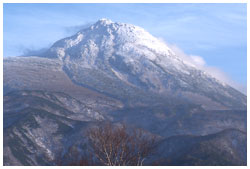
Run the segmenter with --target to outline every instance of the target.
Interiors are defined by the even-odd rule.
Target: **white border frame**
[[[249,19],[250,15],[249,12],[250,8],[247,2],[247,0],[118,0],[64,0],[2,0],[2,2],[0,2],[0,22],[1,20],[0,34],[2,38],[0,45],[1,56],[0,63],[1,70],[0,71],[0,88],[1,86],[0,95],[0,112],[3,113],[3,4],[6,3],[246,3],[247,5],[247,31],[250,26]],[[3,114],[1,114],[0,119],[1,132],[0,141],[1,148],[0,149],[0,165],[3,166]],[[245,168],[248,166],[184,166],[184,167],[193,168],[201,167],[210,168],[214,167],[225,168]],[[250,116],[248,114],[247,117],[247,152],[248,152],[250,152],[250,145],[249,136],[250,132],[248,129],[249,124],[250,120]],[[180,166],[158,166],[156,167],[179,168],[184,168]],[[29,167],[27,166],[8,166],[8,168],[24,168]],[[249,79],[250,73],[250,71],[247,67],[247,79]],[[248,153],[247,158],[248,165],[250,162],[250,157],[249,153]],[[250,37],[249,33],[247,33],[247,43]],[[98,168],[101,166],[90,166],[86,168],[92,167],[94,168]],[[59,167],[67,168],[72,167],[72,166],[61,166]],[[247,45],[247,49],[250,49],[250,45],[248,42]],[[250,105],[250,101],[248,98],[247,103],[247,105]],[[249,59],[247,59],[247,65],[249,65],[250,63]],[[76,168],[81,168],[84,166],[74,166]],[[249,97],[250,91],[247,91],[247,94]],[[142,166],[145,167],[154,167],[152,166]],[[247,80],[247,84],[249,84],[249,80]],[[42,166],[36,166],[36,167],[40,168]],[[247,56],[249,55],[247,51]],[[34,166],[28,166],[30,167],[34,167]]]

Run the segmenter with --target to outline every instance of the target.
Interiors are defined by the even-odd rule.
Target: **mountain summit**
[[[58,41],[51,47],[49,55],[52,57],[58,57],[62,59],[68,56],[66,51],[70,52],[69,50],[73,48],[80,51],[75,52],[75,56],[71,55],[71,57],[82,58],[86,60],[92,60],[86,57],[91,53],[92,59],[96,57],[100,52],[107,57],[116,53],[121,53],[138,52],[138,55],[145,55],[146,58],[150,57],[151,60],[154,60],[156,56],[151,52],[155,52],[158,54],[169,56],[170,52],[173,53],[165,44],[154,37],[142,28],[129,24],[112,22],[111,20],[105,19],[101,19],[91,26],[78,32],[78,33],[68,38],[63,39]]]
[[[50,58],[58,58],[63,62],[65,70],[71,79],[81,85],[91,86],[95,83],[98,91],[102,91],[122,100],[127,100],[121,92],[124,85],[130,88],[136,88],[145,91],[150,91],[159,95],[168,97],[180,98],[185,101],[191,102],[202,105],[206,109],[246,109],[246,96],[245,96],[231,87],[221,82],[203,71],[184,61],[169,48],[165,43],[154,37],[142,28],[129,24],[116,22],[106,19],[101,19],[87,28],[82,30],[70,37],[58,41],[48,50],[44,56]],[[114,86],[112,88],[106,87],[110,85],[98,85],[100,78],[106,81],[112,81]],[[82,72],[88,72],[91,71],[91,74],[85,74],[85,79]]]

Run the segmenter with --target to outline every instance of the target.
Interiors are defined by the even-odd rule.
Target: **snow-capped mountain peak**
[[[54,44],[47,54],[52,57],[57,57],[61,59],[65,58],[68,52],[73,52],[70,49],[74,48],[75,55],[69,54],[71,59],[76,58],[85,58],[88,52],[93,54],[91,55],[97,55],[101,53],[108,57],[116,53],[129,56],[130,55],[142,56],[147,57],[152,60],[156,59],[156,55],[175,56],[174,52],[162,41],[154,37],[149,33],[140,27],[129,24],[114,22],[108,19],[100,19],[94,24],[88,28],[80,31],[76,34],[70,37],[60,40]],[[78,50],[78,52],[75,51]]]
[[[203,71],[182,60],[182,58],[175,54],[165,43],[153,36],[145,30],[143,28],[129,24],[116,22],[106,19],[100,19],[96,23],[72,36],[58,41],[52,46],[46,54],[46,57],[55,58],[59,58],[72,75],[74,81],[86,83],[83,79],[78,79],[77,73],[82,76],[80,72],[88,70],[100,71],[106,75],[130,86],[137,87],[163,94],[176,95],[187,98],[191,96],[195,98],[195,102],[206,102],[218,106],[214,101],[220,102],[225,97],[230,98],[224,105],[229,106],[232,100],[242,100],[240,104],[246,105],[245,100],[242,96],[229,86],[222,83]],[[106,87],[100,90],[107,90]]]

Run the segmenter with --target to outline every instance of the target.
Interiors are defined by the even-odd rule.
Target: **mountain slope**
[[[228,129],[217,133],[204,136],[199,136],[185,135],[170,137],[162,141],[159,145],[159,149],[162,159],[158,161],[158,164],[163,165],[179,165],[183,166],[198,165],[247,165],[247,153],[246,149],[247,145],[246,138],[246,133],[239,130],[233,129]]]
[[[123,93],[129,92],[134,93],[134,91],[139,89],[149,92],[156,93],[164,97],[176,97],[196,104],[200,104],[207,109],[246,109],[246,96],[195,67],[189,63],[185,62],[179,57],[168,47],[162,42],[157,39],[141,28],[133,25],[115,22],[105,19],[101,19],[93,25],[85,29],[70,37],[57,41],[44,55],[44,57],[55,58],[59,59],[63,62],[64,70],[75,83],[88,87],[92,86],[99,91],[104,91],[114,97],[127,101],[131,99]],[[111,86],[106,84],[112,81]]]
[[[4,96],[4,154],[4,165],[52,165],[55,159],[60,152],[67,150],[67,147],[77,142],[82,141],[82,131],[86,130],[86,124],[98,122],[109,119],[105,112],[101,112],[65,94],[56,92],[32,91],[19,91],[15,92],[11,92]]]
[[[3,71],[4,72],[3,79],[3,91],[6,95],[8,92],[20,90],[39,90],[55,92],[62,92],[93,106],[94,106],[100,110],[113,110],[124,106],[122,103],[107,96],[101,94],[92,90],[74,84],[62,70],[62,63],[58,60],[54,59],[50,59],[39,57],[15,57],[11,58],[4,58]]]
[[[62,152],[66,153],[71,146],[84,142],[84,131],[91,125],[95,125],[110,118],[115,123],[125,122],[129,126],[133,126],[142,128],[146,131],[159,137],[161,139],[157,143],[160,147],[156,155],[158,164],[163,165],[246,165],[246,134],[235,129],[231,129],[220,132],[222,130],[233,127],[246,131],[245,112],[226,111],[214,112],[207,112],[201,109],[194,110],[188,113],[182,112],[189,109],[177,106],[174,113],[171,109],[167,110],[162,107],[147,109],[140,108],[127,110],[120,112],[108,113],[104,111],[100,112],[77,100],[63,93],[38,91],[22,91],[10,92],[4,96],[4,165],[55,165],[59,154]],[[212,157],[221,156],[221,153],[228,154],[222,161],[214,161]],[[225,161],[229,159],[234,159],[234,161]],[[212,154],[207,158],[206,154]],[[210,134],[218,132],[220,134]],[[185,136],[186,134],[194,136]],[[168,160],[171,159],[171,164]],[[231,153],[232,148],[233,154]]]

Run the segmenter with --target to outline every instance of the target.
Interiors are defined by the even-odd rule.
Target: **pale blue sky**
[[[221,70],[237,83],[246,87],[247,75],[247,28],[246,24],[247,16],[247,9],[246,4],[4,4],[4,56],[14,56],[21,55],[29,50],[37,50],[48,47],[61,38],[72,35],[77,29],[86,24],[93,23],[101,18],[108,18],[114,21],[129,23],[142,27],[155,36],[163,39],[170,44],[174,44],[184,51],[187,55],[197,55],[202,57],[208,66],[215,67]]]

